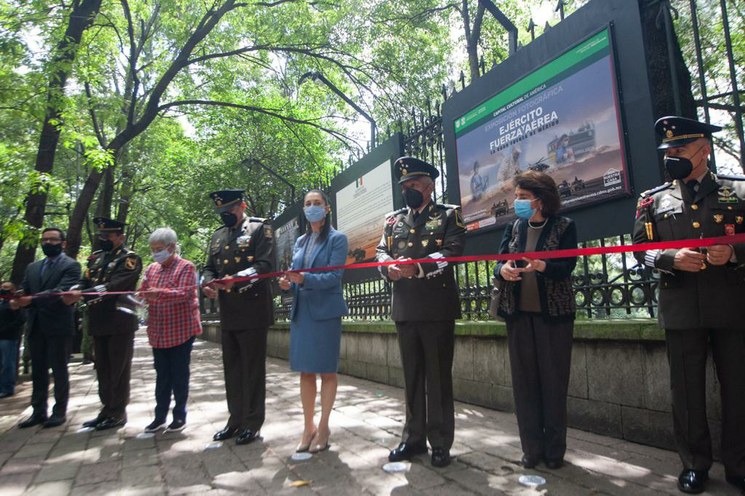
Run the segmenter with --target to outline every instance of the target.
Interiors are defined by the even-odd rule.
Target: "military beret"
[[[243,195],[246,190],[238,189],[231,190],[223,190],[211,192],[209,195],[215,204],[216,207],[221,210],[226,210],[243,200]]]
[[[96,229],[100,232],[116,232],[123,233],[126,224],[115,220],[103,217],[97,217],[92,220],[96,226]]]
[[[433,179],[437,178],[439,176],[439,172],[435,167],[428,163],[416,158],[407,156],[404,156],[397,159],[394,164],[394,173],[396,178],[400,184],[417,176],[427,176]]]
[[[656,121],[655,126],[655,131],[662,139],[661,143],[657,148],[663,150],[669,148],[682,146],[699,138],[711,138],[712,133],[720,131],[721,127],[678,116],[663,117]]]

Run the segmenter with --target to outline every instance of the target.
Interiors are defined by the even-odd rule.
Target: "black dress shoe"
[[[555,470],[560,468],[564,466],[564,461],[561,457],[556,459],[547,459],[544,461],[545,465],[548,469]]]
[[[43,428],[49,428],[56,427],[60,426],[66,422],[66,417],[63,415],[58,415],[54,414],[46,420],[43,424]]]
[[[47,416],[37,413],[33,413],[30,417],[23,421],[18,424],[18,428],[28,428],[36,425],[43,424],[47,420]]]
[[[237,445],[243,445],[251,443],[259,437],[259,431],[253,431],[250,429],[244,429],[239,432],[235,441]]]
[[[451,458],[448,450],[441,448],[433,448],[431,458],[431,465],[435,467],[444,467],[448,466],[451,462]]]
[[[389,462],[394,462],[408,460],[417,455],[426,453],[427,450],[426,446],[418,445],[413,445],[405,443],[400,443],[398,447],[390,451],[388,458]]]
[[[94,428],[105,418],[101,417],[97,417],[94,419],[83,422],[82,427],[87,428]]]
[[[678,489],[684,493],[695,494],[702,493],[705,489],[705,483],[708,479],[708,472],[704,470],[700,470],[684,469],[678,477]]]
[[[725,478],[728,483],[736,487],[742,491],[745,491],[745,476],[734,476],[726,475]]]
[[[119,417],[120,418],[114,417],[109,417],[100,421],[95,427],[96,430],[106,430],[123,426],[126,424],[126,419]]]
[[[521,464],[522,464],[524,468],[531,469],[536,467],[540,461],[540,457],[531,455],[524,454],[521,460]]]
[[[221,430],[214,434],[213,440],[218,441],[223,441],[229,439],[233,437],[238,433],[239,429],[235,427],[226,426],[225,428]]]

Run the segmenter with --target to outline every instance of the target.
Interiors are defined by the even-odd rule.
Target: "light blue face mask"
[[[304,207],[304,214],[306,218],[309,222],[319,222],[325,218],[326,214],[326,210],[325,206],[317,205],[312,205]]]
[[[515,199],[514,202],[514,207],[515,215],[519,218],[525,219],[529,219],[536,213],[537,209],[531,207],[533,200],[527,199]]]
[[[167,248],[164,249],[159,251],[155,251],[151,252],[153,260],[158,263],[161,264],[167,260],[171,255],[171,251],[170,253]]]

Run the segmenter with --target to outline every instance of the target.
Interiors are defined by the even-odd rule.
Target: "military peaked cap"
[[[678,116],[663,117],[656,121],[655,126],[655,131],[662,139],[661,143],[657,148],[663,150],[669,148],[682,146],[699,138],[711,138],[712,133],[720,131],[721,127]]]
[[[223,190],[211,192],[209,195],[218,209],[225,210],[243,201],[243,195],[246,190],[238,189],[231,190]]]
[[[404,156],[397,159],[394,164],[394,171],[396,178],[400,184],[417,176],[427,176],[433,179],[437,178],[439,175],[439,171],[433,166],[426,162],[416,158],[407,156]]]
[[[103,217],[97,217],[92,220],[96,226],[96,229],[100,232],[116,232],[123,233],[126,224],[115,220]]]

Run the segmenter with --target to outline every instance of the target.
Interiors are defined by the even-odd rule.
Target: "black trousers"
[[[134,331],[122,334],[110,335],[93,335],[95,359],[95,366],[97,374],[99,396],[102,406],[99,416],[101,418],[110,417],[126,419],[126,410],[130,397],[130,387],[131,365],[133,353]]]
[[[706,411],[706,366],[708,354],[708,347],[710,343],[720,387],[722,416],[721,443],[721,456],[727,475],[740,477],[745,476],[745,378],[745,332],[741,330],[708,329],[666,330],[666,339],[671,376],[672,401],[674,432],[678,452],[685,469],[708,470],[712,464],[712,449]]]
[[[71,347],[71,336],[47,336],[37,329],[33,329],[29,336],[30,355],[32,363],[32,393],[31,402],[34,412],[46,416],[49,382],[49,369],[51,368],[54,381],[54,390],[55,404],[52,411],[53,415],[65,416],[69,398],[69,383],[68,364]]]
[[[571,360],[572,342],[574,321],[548,324],[538,315],[518,313],[515,317],[507,320],[508,346],[516,413],[522,448],[526,455],[554,460],[563,459],[566,449],[567,415],[567,397]]]
[[[165,422],[168,412],[172,394],[174,399],[173,419],[186,421],[186,406],[188,398],[190,374],[190,356],[195,339],[193,335],[189,340],[179,345],[168,348],[153,348],[154,367],[156,372],[156,379],[155,390],[156,406],[154,410],[155,419]]]
[[[396,322],[397,331],[405,385],[406,411],[406,420],[401,441],[416,446],[425,446],[428,439],[432,448],[451,449],[454,437],[454,408],[452,374],[454,347],[454,320],[449,321],[417,322]]]
[[[266,372],[267,328],[235,331],[222,331],[221,336],[226,395],[230,416],[227,425],[232,428],[248,429],[259,431],[265,420]]]

